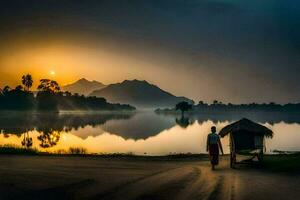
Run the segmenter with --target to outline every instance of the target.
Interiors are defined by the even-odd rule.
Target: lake
[[[70,147],[77,147],[84,148],[89,153],[101,154],[104,153],[130,153],[138,155],[163,155],[181,153],[206,153],[205,149],[207,135],[210,131],[211,126],[216,126],[218,131],[225,126],[244,117],[251,119],[264,125],[273,130],[275,136],[271,139],[266,139],[267,153],[273,153],[274,150],[287,151],[300,151],[300,119],[299,114],[275,113],[206,113],[190,116],[187,115],[183,120],[179,115],[160,115],[150,111],[141,111],[139,112],[124,112],[120,113],[110,112],[97,113],[81,112],[62,112],[58,114],[11,112],[7,112],[1,113],[0,120],[0,145],[8,145],[33,147],[43,152],[60,153],[64,153],[68,151]],[[226,154],[229,152],[229,140],[227,136],[221,140]]]

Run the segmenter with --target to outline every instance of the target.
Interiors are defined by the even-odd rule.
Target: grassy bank
[[[0,146],[0,154],[5,155],[5,154],[12,155],[21,155],[52,156],[59,156],[64,157],[77,156],[88,157],[111,158],[124,158],[137,161],[140,160],[148,161],[161,160],[176,161],[181,160],[194,161],[198,161],[203,160],[208,161],[208,156],[204,154],[176,154],[161,156],[137,155],[130,153],[126,154],[122,153],[102,154],[88,154],[84,148],[77,147],[73,147],[66,151],[59,151],[56,153],[39,152],[37,149],[31,148],[26,148],[4,145],[6,146]],[[262,165],[264,170],[271,172],[277,172],[296,173],[300,173],[300,153],[296,153],[294,154],[283,154],[269,155],[265,155]],[[226,155],[220,158],[227,160],[228,156]]]
[[[2,145],[4,146],[0,146],[0,154],[6,154],[25,155],[50,155],[48,156],[55,155],[90,155],[86,152],[88,151],[84,148],[78,147],[70,147],[69,150],[59,150],[55,153],[41,152],[34,148],[27,148],[11,145]]]
[[[9,145],[2,145],[4,146],[0,146],[0,154],[8,154],[25,155],[38,155],[38,153],[39,153],[37,149],[31,148],[23,148],[15,146]]]
[[[37,155],[58,156],[71,156],[75,155],[82,156],[87,157],[85,156],[92,157],[122,157],[143,158],[162,158],[164,157],[176,159],[177,158],[192,158],[207,157],[207,155],[205,154],[179,153],[161,156],[141,155],[137,155],[132,153],[92,153],[94,154],[88,153],[87,149],[80,147],[71,147],[67,150],[58,150],[54,152],[42,152],[37,150],[39,149],[31,148],[26,148],[17,146],[9,145],[5,145],[1,146],[0,144],[0,154],[5,155],[5,154],[26,155]]]
[[[278,172],[299,173],[300,173],[300,153],[296,153],[294,154],[290,154],[270,155],[265,155],[263,163],[264,170],[265,169],[269,171]]]

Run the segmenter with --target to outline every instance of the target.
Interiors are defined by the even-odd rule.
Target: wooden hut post
[[[236,159],[235,145],[234,138],[232,133],[230,133],[230,167],[233,168],[235,167]]]
[[[262,140],[262,144],[261,149],[259,153],[258,158],[259,162],[262,162],[263,160],[263,155],[266,147],[265,146],[265,138],[263,135],[262,138],[263,136]]]

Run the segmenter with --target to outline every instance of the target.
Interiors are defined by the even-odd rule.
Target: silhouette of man
[[[219,161],[219,147],[223,155],[223,150],[219,135],[218,135],[216,131],[216,127],[214,126],[211,127],[211,132],[207,137],[207,151],[209,152],[209,156],[211,164],[212,170],[214,170],[216,165],[218,165]]]

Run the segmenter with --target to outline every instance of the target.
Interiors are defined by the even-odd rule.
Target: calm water
[[[205,153],[206,137],[210,130],[211,126],[215,125],[218,130],[232,122],[243,117],[247,117],[260,123],[272,129],[274,133],[274,138],[266,140],[267,149],[267,153],[272,153],[273,150],[292,151],[300,151],[300,120],[299,115],[293,114],[267,113],[248,113],[237,114],[223,113],[205,114],[194,116],[189,116],[182,120],[179,116],[169,115],[158,115],[153,112],[139,112],[135,113],[72,113],[50,114],[8,113],[1,113],[0,120],[0,145],[5,145],[30,146],[39,149],[40,151],[55,152],[66,152],[71,147],[81,147],[86,149],[88,153],[128,153],[154,155],[162,155],[176,153]],[[228,144],[228,136],[221,140],[226,153],[229,151]],[[32,143],[28,142],[31,137]]]

